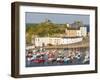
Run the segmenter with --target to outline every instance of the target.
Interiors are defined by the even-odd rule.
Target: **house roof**
[[[80,22],[75,22],[71,24],[70,25],[70,26],[66,28],[69,30],[79,30],[81,28],[79,27],[85,26]]]

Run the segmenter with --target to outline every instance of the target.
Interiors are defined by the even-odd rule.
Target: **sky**
[[[83,15],[79,14],[81,15],[77,14],[66,14],[52,13],[39,13],[31,12],[27,12],[26,11],[25,16],[26,23],[39,23],[44,22],[46,19],[50,20],[54,23],[58,24],[62,24],[65,23],[63,24],[67,23],[71,24],[75,22],[73,21],[82,21],[84,25],[85,24],[89,24],[90,20],[89,21],[90,17],[89,15]]]

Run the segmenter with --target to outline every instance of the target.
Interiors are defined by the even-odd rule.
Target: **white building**
[[[87,34],[87,27],[80,27],[81,35],[85,37]]]
[[[70,44],[82,41],[82,37],[72,38],[56,38],[52,37],[54,38],[50,37],[39,37],[35,38],[35,46],[37,47],[41,46],[39,47],[46,46],[49,44],[54,45],[59,45],[64,44],[62,45],[66,44]]]
[[[78,37],[81,36],[79,37],[84,36],[84,38],[87,34],[87,28],[85,27],[80,27],[79,29],[75,29],[71,28],[67,29],[67,27],[65,31],[67,37]]]
[[[45,37],[39,37],[35,38],[35,46],[47,46],[48,44],[55,45],[61,44],[61,38],[57,38]]]

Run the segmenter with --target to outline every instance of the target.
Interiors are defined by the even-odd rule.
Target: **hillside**
[[[65,29],[69,27],[65,24],[55,24],[49,20],[47,20],[47,21],[39,23],[33,24],[26,24],[26,35],[27,33],[26,38],[26,43],[29,44],[31,43],[32,36],[34,38],[35,36],[42,37],[46,37],[44,36],[48,37],[46,36],[52,37],[56,37],[62,34],[62,35],[65,34]],[[79,22],[74,22],[75,27],[76,26],[82,25],[82,22],[77,21]],[[78,25],[76,25],[76,24],[77,24]],[[70,25],[70,27],[71,27],[71,26]]]

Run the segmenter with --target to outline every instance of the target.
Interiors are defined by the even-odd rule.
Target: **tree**
[[[65,25],[67,24],[56,24],[52,23],[52,21],[51,20],[47,20],[47,21],[39,23],[40,24],[27,24],[26,27],[26,34],[28,34],[26,38],[26,42],[29,44],[31,44],[32,36],[32,35],[36,35],[42,37],[49,36],[50,37],[56,35],[54,34],[58,34],[57,37],[60,33],[61,34],[65,33],[65,30],[67,26]]]

